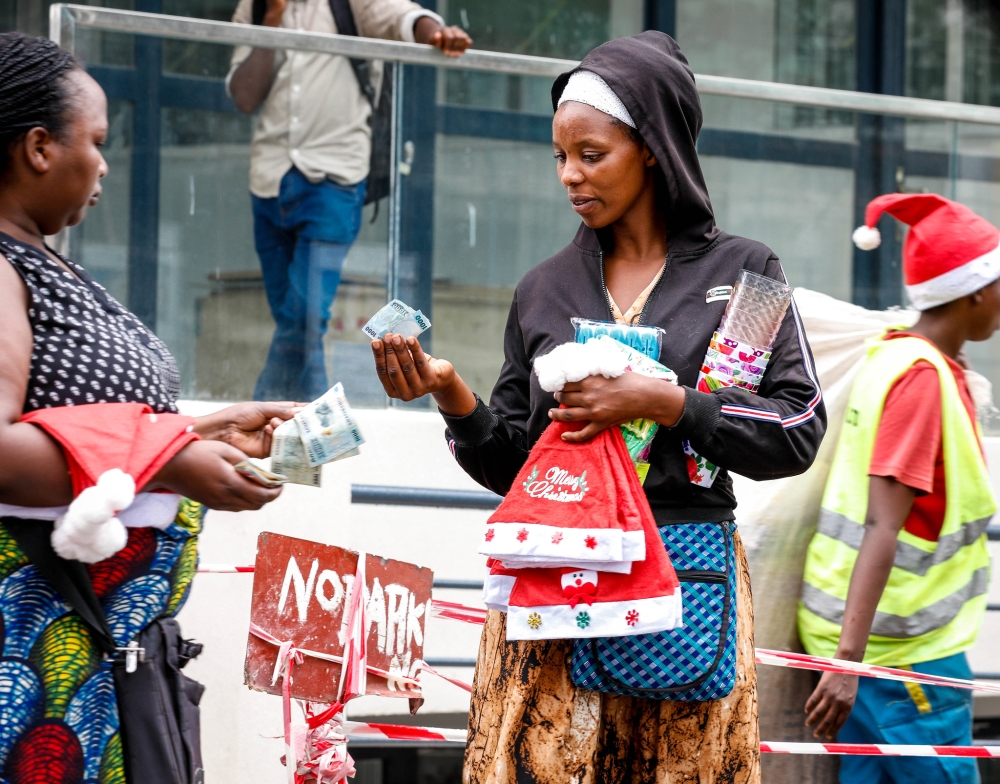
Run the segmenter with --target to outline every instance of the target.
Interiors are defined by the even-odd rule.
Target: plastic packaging
[[[718,328],[712,338],[697,381],[698,391],[709,393],[717,389],[730,386],[742,389],[750,394],[756,394],[770,358],[773,344],[792,298],[792,288],[782,282],[741,269],[728,305]],[[711,487],[720,468],[695,452],[689,442],[684,442],[691,482],[704,487]]]
[[[576,342],[583,343],[593,340],[610,341],[621,349],[628,362],[628,370],[676,384],[678,379],[675,373],[658,362],[662,329],[654,327],[639,327],[575,318],[571,320],[576,328]],[[637,471],[641,483],[645,481],[649,466],[648,458],[652,442],[659,426],[655,421],[641,418],[620,425],[627,448]]]
[[[571,322],[575,329],[575,343],[586,343],[589,339],[603,336],[607,336],[645,355],[658,362],[664,330],[658,327],[639,325],[627,325],[614,322],[597,321],[583,318],[572,318]]]

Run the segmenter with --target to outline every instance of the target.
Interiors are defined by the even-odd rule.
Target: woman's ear
[[[657,165],[657,160],[648,147],[644,141],[644,160],[646,168],[652,167]]]
[[[29,167],[39,174],[47,173],[50,169],[52,164],[52,152],[51,148],[55,141],[47,129],[39,127],[34,127],[25,134],[21,147]]]

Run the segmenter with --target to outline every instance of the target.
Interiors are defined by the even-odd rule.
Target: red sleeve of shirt
[[[935,366],[921,360],[899,378],[888,393],[879,426],[868,475],[890,477],[920,492],[932,493],[935,465],[940,448],[942,423],[940,382]]]

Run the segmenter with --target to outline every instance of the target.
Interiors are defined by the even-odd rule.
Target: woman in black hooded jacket
[[[763,244],[718,230],[695,148],[703,117],[693,74],[677,44],[665,34],[648,32],[608,43],[592,51],[578,68],[559,77],[553,87],[553,142],[559,177],[583,222],[571,244],[529,272],[517,286],[504,337],[505,362],[488,406],[472,393],[449,362],[424,355],[416,339],[390,335],[373,343],[376,368],[389,396],[408,400],[432,393],[447,424],[446,436],[457,460],[476,481],[505,495],[535,442],[551,419],[589,421],[584,430],[564,435],[567,440],[584,440],[604,429],[642,416],[659,422],[644,488],[659,526],[732,521],[736,504],[729,470],[760,481],[803,473],[812,464],[825,429],[825,412],[810,352],[793,303],[784,317],[757,397],[732,387],[705,394],[694,389],[702,360],[726,306],[717,289],[732,286],[741,268],[784,281],[779,259]],[[760,778],[752,610],[746,558],[737,534],[737,675],[735,689],[724,699],[705,702],[658,701],[584,691],[573,686],[567,662],[571,641],[505,642],[505,616],[491,611],[482,640],[475,680],[465,774],[466,782],[758,782]],[[531,370],[533,359],[574,338],[573,317],[655,325],[665,330],[659,361],[679,374],[679,387],[630,372],[612,380],[593,376],[554,395],[543,392]],[[691,484],[682,442],[724,469],[710,488]]]

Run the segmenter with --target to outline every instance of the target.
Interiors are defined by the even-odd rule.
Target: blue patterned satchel
[[[735,685],[736,665],[736,583],[733,535],[735,523],[724,522],[675,524],[659,527],[659,532],[679,578],[683,605],[683,625],[677,629],[653,634],[575,640],[570,672],[574,685],[585,689],[653,699],[685,701],[706,701],[719,699],[729,694]]]

